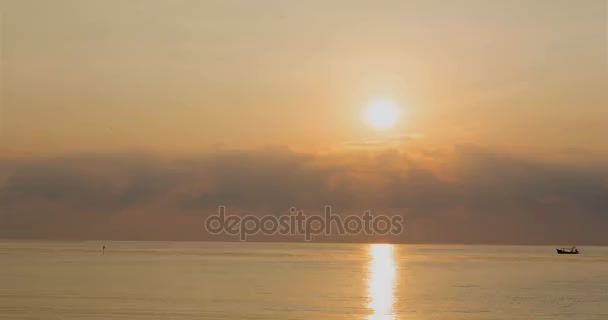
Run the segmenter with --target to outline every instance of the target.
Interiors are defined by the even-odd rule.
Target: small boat
[[[566,248],[556,249],[558,254],[579,254],[579,252],[577,248],[573,246],[572,248]]]

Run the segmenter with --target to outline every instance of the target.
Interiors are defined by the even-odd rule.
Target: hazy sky
[[[217,144],[245,146],[273,144],[328,146],[369,136],[358,115],[368,100],[386,96],[398,101],[405,111],[400,133],[493,144],[605,148],[606,124],[607,43],[607,6],[605,0],[591,1],[413,1],[391,0],[306,1],[94,0],[3,0],[2,109],[2,133],[4,146],[13,152],[61,152],[134,148],[191,150]]]
[[[606,0],[460,0],[456,1],[356,0],[163,0],[0,0],[0,237],[83,237],[97,229],[96,236],[149,237],[164,232],[168,238],[185,234],[181,229],[193,225],[191,219],[174,213],[229,204],[257,211],[294,205],[315,208],[334,203],[356,210],[372,207],[401,212],[421,221],[413,240],[514,242],[559,240],[569,222],[581,220],[580,241],[608,243],[608,237],[592,233],[599,226],[608,227],[608,85],[608,5]],[[374,99],[390,99],[402,108],[398,126],[386,131],[370,128],[360,119],[363,108]],[[446,235],[442,221],[451,221],[457,230]],[[499,225],[510,230],[500,237],[490,230]],[[49,212],[43,224],[38,214]],[[134,226],[142,219],[151,224]],[[439,212],[450,217],[432,218]]]

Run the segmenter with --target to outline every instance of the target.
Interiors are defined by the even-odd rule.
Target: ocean
[[[581,255],[556,255],[555,247],[543,246],[399,245],[381,244],[258,243],[82,241],[78,242],[0,241],[0,319],[277,319],[455,320],[460,319],[608,319],[608,247],[580,247]],[[107,247],[102,255],[102,244]]]

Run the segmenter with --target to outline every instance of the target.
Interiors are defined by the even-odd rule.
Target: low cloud
[[[399,149],[357,150],[327,155],[302,153],[283,148],[273,148],[250,151],[217,151],[198,157],[168,160],[144,155],[80,156],[22,161],[2,161],[0,180],[0,238],[113,238],[197,240],[210,239],[203,229],[204,218],[222,205],[235,212],[259,214],[283,214],[292,206],[320,214],[324,206],[331,205],[341,213],[361,213],[366,210],[403,215],[407,226],[403,235],[393,241],[416,242],[551,243],[608,243],[608,169],[602,165],[583,166],[548,163],[499,153],[473,145],[458,145],[448,152],[405,152]]]

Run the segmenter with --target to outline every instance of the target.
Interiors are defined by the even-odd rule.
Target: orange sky
[[[606,1],[458,1],[448,4],[436,1],[147,1],[98,1],[60,0],[51,2],[2,0],[2,80],[0,146],[5,154],[61,154],[83,152],[139,150],[143,151],[193,153],[219,145],[242,148],[270,145],[285,145],[296,148],[334,148],[347,142],[375,138],[379,133],[363,125],[359,115],[368,100],[388,97],[401,104],[403,117],[389,135],[426,137],[430,148],[436,141],[477,143],[499,148],[579,148],[606,151],[607,119]]]
[[[603,0],[408,1],[400,0],[205,0],[53,0],[0,0],[0,237],[80,238],[85,236],[200,239],[197,213],[213,211],[218,205],[259,213],[296,206],[317,209],[327,205],[358,212],[374,209],[404,214],[414,227],[402,241],[533,242],[558,241],[564,233],[573,235],[566,243],[608,243],[605,233],[608,189],[608,59],[607,2]],[[386,98],[400,106],[400,121],[391,129],[373,129],[360,116],[370,101]],[[579,221],[577,232],[567,229],[573,220]]]

